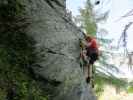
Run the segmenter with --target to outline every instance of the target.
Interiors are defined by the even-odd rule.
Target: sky
[[[122,16],[132,9],[133,9],[133,0],[99,0],[102,2],[98,5],[93,7],[95,12],[100,12],[96,14],[98,14],[105,13],[103,12],[110,11],[108,19],[105,23],[99,24],[98,25],[99,28],[105,28],[108,32],[109,34],[106,36],[111,38],[114,39],[113,45],[117,45],[119,39],[123,30],[125,25],[129,23],[127,22],[133,21],[133,17],[124,18],[120,20],[119,20],[121,17]],[[73,16],[75,16],[79,14],[78,8],[83,8],[86,1],[87,0],[67,0],[67,10],[68,8],[71,12],[72,11]],[[133,38],[133,27],[130,27],[128,31],[128,37],[127,41],[129,43],[127,44],[129,51],[133,51],[133,44],[132,46],[133,41],[132,36]],[[93,5],[94,5],[95,1],[98,1],[96,0],[91,0]]]
[[[68,8],[71,12],[72,11],[73,16],[75,16],[79,14],[79,13],[78,9],[81,8],[83,8],[86,1],[87,0],[67,0],[66,4],[67,6],[67,10]]]
[[[99,0],[102,2],[99,5],[95,6],[94,7],[94,11],[97,12],[97,11],[100,12],[96,14],[98,14],[105,13],[103,12],[110,11],[108,19],[105,23],[99,24],[98,25],[99,28],[105,28],[108,32],[107,38],[108,37],[109,37],[113,39],[114,39],[113,45],[117,45],[119,39],[123,30],[125,25],[129,22],[133,22],[133,17],[124,18],[120,20],[119,20],[121,17],[122,16],[132,9],[133,9],[133,0]],[[87,0],[67,0],[67,10],[68,8],[71,12],[72,11],[73,16],[75,16],[79,14],[78,8],[83,8],[86,1]],[[129,51],[133,51],[133,26],[129,28],[128,32],[127,43],[128,49]],[[125,72],[126,72],[125,77],[127,77],[133,79],[133,75],[131,71],[130,73],[126,66],[122,66],[124,67],[120,69]],[[92,2],[93,5],[96,0],[91,0]]]

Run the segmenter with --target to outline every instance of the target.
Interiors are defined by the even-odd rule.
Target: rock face
[[[35,47],[35,51],[37,55],[37,59],[36,63],[32,67],[36,75],[41,78],[44,83],[44,88],[45,88],[50,84],[49,88],[52,92],[51,93],[52,100],[96,100],[96,99],[91,90],[87,85],[84,78],[82,70],[80,67],[79,60],[80,47],[79,46],[79,38],[82,37],[82,36],[79,30],[73,25],[71,21],[68,20],[66,16],[65,5],[65,0],[23,0],[23,4],[26,10],[23,16],[29,19],[27,20],[31,23],[30,24],[27,29],[27,34],[31,36],[36,42]]]

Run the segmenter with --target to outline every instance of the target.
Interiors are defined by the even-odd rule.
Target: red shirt
[[[88,47],[93,48],[97,48],[98,50],[98,46],[95,38],[91,38],[93,39],[89,42],[92,44]]]

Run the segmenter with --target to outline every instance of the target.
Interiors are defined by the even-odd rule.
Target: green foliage
[[[104,91],[104,82],[101,78],[97,77],[95,77],[95,88],[94,89],[97,97],[101,96],[101,95]]]
[[[22,12],[25,12],[24,7],[21,2],[23,0],[4,0],[0,5],[0,20],[3,22],[0,25],[0,42],[1,47],[8,51],[8,60],[10,64],[15,65],[19,65],[24,67],[25,66],[29,65],[34,62],[35,58],[34,54],[33,53],[34,48],[33,46],[35,42],[33,40],[29,35],[28,37],[25,30],[29,24],[28,22],[27,24],[27,19],[22,17],[21,16]]]
[[[109,63],[108,61],[112,54],[106,50],[108,50],[108,44],[111,43],[111,40],[108,39],[98,38],[98,42],[106,49],[104,50],[106,51],[102,52],[102,56],[100,56],[100,58],[98,62],[99,62],[100,66],[96,66],[96,72],[97,72],[95,76],[95,91],[97,96],[100,96],[104,90],[104,87],[106,84],[116,86],[114,87],[121,88],[125,88],[127,86],[127,82],[123,81],[125,80],[120,79],[113,75],[114,72],[119,73],[119,69],[114,65]],[[81,21],[83,29],[88,33],[94,36],[96,36],[96,28],[97,30],[96,22],[94,16],[92,8],[93,9],[91,5],[90,0],[88,0],[84,9],[80,9],[80,11],[81,15],[79,20]],[[101,70],[103,71],[99,71],[99,69]]]
[[[105,74],[101,73],[100,75],[100,72],[96,74],[95,81],[95,90],[96,94],[98,97],[101,96],[101,95],[104,91],[104,86],[109,85],[116,87],[116,88],[126,90],[127,85],[127,81],[123,79],[116,78],[115,76],[109,76]]]
[[[49,96],[45,93],[41,87],[41,83],[35,80],[34,78],[34,74],[31,68],[31,66],[35,63],[36,59],[36,57],[34,51],[34,46],[35,42],[31,37],[27,35],[26,31],[25,31],[29,23],[27,23],[27,19],[22,17],[21,14],[25,11],[24,6],[23,4],[22,6],[21,0],[4,0],[0,2],[0,22],[1,20],[0,29],[0,100],[6,100],[4,99],[13,100],[48,100],[49,98]]]
[[[39,83],[38,83],[31,77],[31,73],[25,68],[23,66],[19,66],[22,64],[17,64],[18,62],[16,64],[12,65],[10,62],[10,58],[13,58],[13,56],[9,54],[8,49],[4,48],[0,48],[0,100],[5,100],[3,99],[7,98],[8,94],[11,90],[11,89],[15,89],[15,94],[13,98],[15,98],[12,100],[47,100],[48,97],[46,96],[44,92],[39,85]]]
[[[128,94],[129,93],[133,93],[133,82],[132,81],[130,82],[129,83],[127,89]]]
[[[117,76],[115,76],[115,73],[120,73],[120,71],[118,67],[114,64],[111,64],[109,61],[110,58],[112,58],[112,54],[113,53],[109,52],[108,45],[109,42],[110,44],[111,40],[105,39],[99,39],[99,43],[100,41],[102,45],[100,46],[102,46],[106,49],[102,51],[102,55],[101,55],[99,60],[98,61],[99,65],[95,67],[97,68],[96,69],[95,82],[96,86],[95,90],[98,97],[99,96],[103,93],[104,87],[104,86],[109,85],[113,86],[119,89],[124,89],[125,91],[128,84],[127,80],[123,79],[117,78]],[[98,90],[100,91],[97,91]]]
[[[98,38],[98,41],[104,49],[102,52],[102,55],[100,57],[99,62],[98,60],[99,66],[96,66],[95,84],[95,91],[97,96],[100,96],[104,90],[104,86],[107,85],[112,85],[117,88],[125,89],[125,91],[128,83],[126,82],[127,80],[120,79],[115,76],[114,77],[114,73],[120,73],[119,69],[115,64],[111,64],[109,61],[112,56],[112,54],[109,49],[109,44],[113,41],[111,40],[102,38]],[[80,20],[81,26],[87,33],[93,35],[91,36],[96,36],[96,32],[97,28],[96,21],[101,21],[106,20],[106,19],[108,16],[109,11],[108,11],[104,14],[100,16],[97,16],[93,14],[93,10],[92,10],[93,8],[90,2],[90,0],[87,0],[85,8],[81,9],[80,10],[81,15],[80,16],[79,15],[77,20]]]
[[[128,93],[133,93],[133,86],[129,86],[127,89]]]
[[[24,10],[24,5],[22,5],[22,0],[4,0],[0,2],[0,13],[1,11],[0,16],[0,20],[3,21],[1,20],[5,21],[9,21],[14,19],[15,17],[20,15]]]
[[[80,9],[81,18],[80,16],[81,20],[80,18],[82,25],[80,25],[84,28],[82,29],[85,29],[87,33],[92,35],[93,36],[97,35],[96,34],[97,27],[94,17],[92,9],[92,7],[89,0],[88,0],[84,9]]]

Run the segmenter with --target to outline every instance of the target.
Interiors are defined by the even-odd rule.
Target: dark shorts
[[[90,59],[89,62],[90,64],[94,64],[95,61],[98,60],[98,50],[94,48],[89,48],[87,51],[87,55]]]

